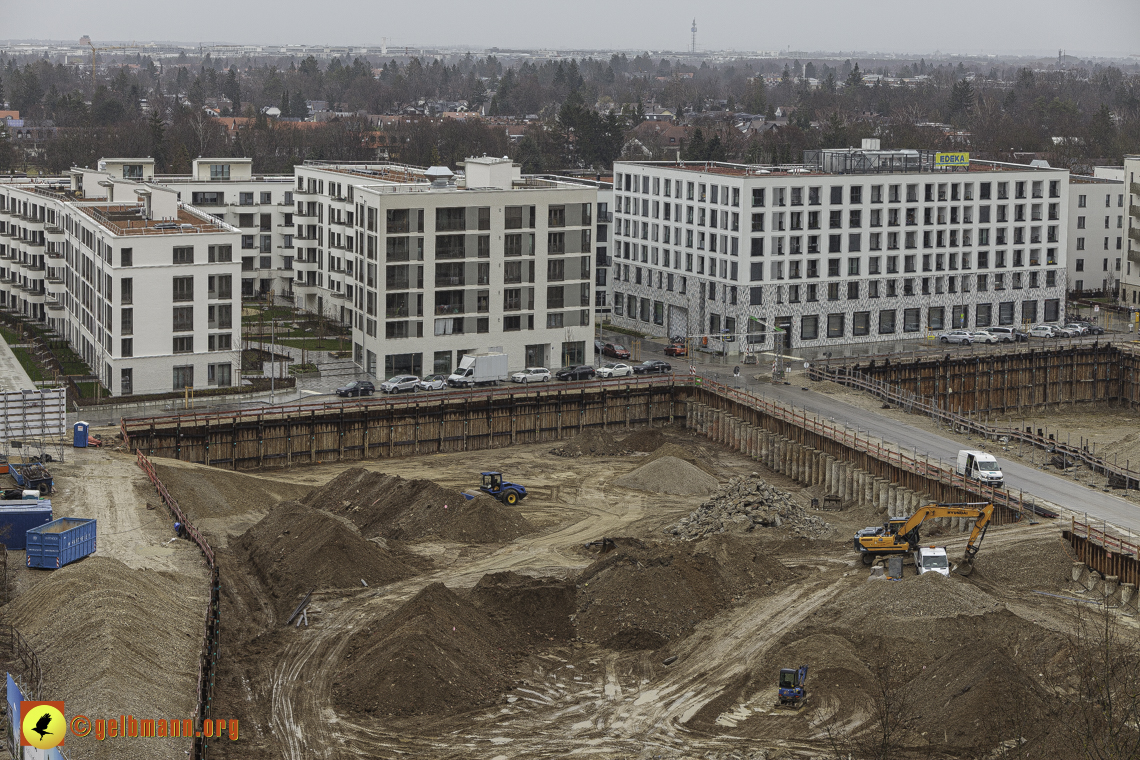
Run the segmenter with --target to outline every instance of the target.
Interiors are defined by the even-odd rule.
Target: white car
[[[975,343],[994,344],[1001,342],[999,338],[993,334],[983,330],[984,331],[975,331],[971,332],[971,341]]]
[[[541,367],[530,367],[511,375],[511,381],[517,383],[545,382],[551,380],[551,373],[547,368]]]
[[[624,363],[607,363],[598,368],[596,372],[598,377],[609,378],[615,377],[630,376],[634,374],[632,366]]]
[[[426,391],[443,390],[446,386],[446,376],[442,374],[433,374],[420,381],[417,385],[417,389]]]
[[[1057,328],[1051,325],[1043,324],[1033,326],[1029,332],[1030,337],[1052,338],[1053,337],[1064,337],[1058,330]]]
[[[943,343],[952,343],[966,345],[971,344],[973,340],[972,333],[965,330],[952,330],[942,334],[938,339]]]
[[[385,393],[411,392],[415,391],[420,380],[419,376],[411,375],[401,375],[393,377],[382,383],[378,388]]]

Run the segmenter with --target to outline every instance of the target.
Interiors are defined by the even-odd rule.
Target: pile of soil
[[[510,670],[512,654],[517,643],[511,631],[492,620],[485,612],[439,583],[429,585],[401,607],[353,636],[347,643],[333,692],[334,702],[339,709],[381,716],[429,715],[474,709],[494,702],[511,683]]]
[[[285,502],[272,509],[269,514],[232,542],[232,551],[243,560],[274,599],[278,619],[288,616],[301,597],[310,590],[351,589],[363,588],[362,579],[370,586],[379,586],[416,575],[425,568],[425,561],[409,553],[365,539],[349,521],[325,511],[296,502]]]
[[[787,493],[767,483],[753,472],[748,478],[733,477],[695,510],[675,524],[664,528],[665,533],[690,540],[725,532],[750,532],[757,528],[784,528],[798,536],[811,539],[819,538],[831,532],[832,528],[827,522],[795,503]],[[668,457],[658,461],[668,461]]]
[[[624,449],[633,452],[652,452],[666,443],[665,435],[660,428],[643,428],[624,438],[621,442]]]
[[[643,543],[634,539],[615,539],[617,546],[585,569],[577,578],[578,592],[576,626],[579,638],[614,648],[655,648],[687,636],[698,622],[713,617],[737,596],[750,589],[761,589],[774,583],[794,577],[794,573],[772,558],[755,543],[735,537],[721,535],[702,542]]]
[[[1029,537],[1021,541],[1005,543],[988,547],[984,541],[974,563],[974,573],[970,577],[971,582],[985,586],[992,584],[999,589],[1015,588],[1060,591],[1066,589],[1071,576],[1072,564],[1076,559],[1066,541],[1055,532],[1051,531],[1047,534]]]
[[[718,481],[710,475],[687,461],[670,456],[664,456],[653,460],[614,481],[614,484],[627,488],[655,493],[686,495],[700,494],[705,495],[713,493],[718,487]]]
[[[155,458],[155,467],[160,479],[174,497],[192,522],[196,524],[203,519],[229,517],[251,511],[268,509],[279,502],[298,500],[307,494],[312,488],[271,478],[234,472],[206,466],[185,464],[172,465],[162,464],[163,460]],[[158,497],[152,492],[148,495],[153,504]]]
[[[883,578],[872,578],[844,597],[842,607],[849,617],[862,618],[868,616],[913,619],[945,618],[960,615],[979,615],[1005,608],[1001,602],[957,575],[944,576],[932,572],[921,575],[904,574],[901,580],[890,580]]]
[[[571,619],[575,612],[576,592],[574,582],[555,578],[536,578],[511,572],[486,574],[471,591],[472,601],[494,620],[533,640],[569,640],[575,635]]]
[[[209,602],[205,578],[132,569],[118,560],[96,555],[54,571],[30,571],[44,575],[34,587],[8,604],[6,621],[18,629],[37,653],[43,670],[45,697],[67,700],[68,713],[102,716],[129,714],[148,717],[192,715],[195,702],[194,686],[202,638],[201,624]],[[67,747],[72,756],[96,758],[184,758],[190,741],[125,740],[125,744],[95,741],[94,736],[83,739],[67,736]],[[170,689],[170,683],[190,683],[190,690]]]
[[[408,480],[401,477],[352,467],[322,487],[314,490],[303,500],[305,504],[322,507],[351,520],[366,536],[405,541],[416,541],[430,538],[469,543],[504,543],[534,530],[533,526],[517,511],[482,493],[469,501],[460,492],[423,479]]]
[[[712,476],[717,477],[717,470],[706,458],[706,451],[702,446],[691,450],[673,443],[666,443],[654,450],[646,460],[647,464],[664,457],[672,457],[689,462]]]
[[[626,452],[626,448],[615,440],[611,434],[605,431],[594,429],[588,429],[573,438],[563,442],[549,453],[563,457],[598,456],[613,456],[620,455]]]

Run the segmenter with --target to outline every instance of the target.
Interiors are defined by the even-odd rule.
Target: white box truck
[[[456,371],[447,378],[448,385],[454,387],[472,387],[476,385],[493,384],[508,379],[508,356],[504,353],[472,353],[463,356]]]
[[[965,477],[976,480],[985,485],[992,485],[1000,488],[1004,482],[1004,476],[994,456],[985,452],[974,450],[959,450],[956,465],[956,473]]]

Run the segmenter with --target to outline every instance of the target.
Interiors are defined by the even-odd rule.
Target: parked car
[[[1024,332],[1015,328],[1009,327],[992,327],[985,330],[995,336],[1003,343],[1007,343],[1024,342],[1028,340],[1028,335]]]
[[[970,345],[973,340],[972,333],[965,330],[954,330],[943,333],[939,338],[940,342],[948,344],[953,343],[965,345]]]
[[[633,375],[633,367],[628,364],[622,363],[607,363],[598,368],[596,371],[597,376],[606,378],[628,376]]]
[[[664,354],[668,356],[679,357],[687,356],[687,351],[686,346],[682,343],[674,343],[664,348]]]
[[[662,360],[652,359],[633,366],[634,374],[668,373],[672,372],[672,365]]]
[[[369,396],[373,395],[375,388],[372,382],[368,381],[353,381],[344,386],[336,389],[336,395],[340,397],[350,397]]]
[[[1086,334],[1097,335],[1105,335],[1105,328],[1097,324],[1093,323],[1081,323],[1086,325],[1088,329]]]
[[[609,343],[605,343],[602,351],[603,355],[621,359],[626,359],[630,358],[630,352],[625,348],[619,344]]]
[[[547,368],[539,367],[532,367],[516,373],[511,376],[511,381],[517,383],[545,382],[551,379],[551,373]]]
[[[446,387],[446,375],[440,374],[434,374],[425,378],[418,383],[417,389],[426,391],[441,390]]]
[[[604,341],[597,339],[596,338],[594,342],[595,354],[602,355],[605,345],[606,345]]]
[[[1075,329],[1065,326],[1054,326],[1056,337],[1064,337],[1069,338],[1074,337],[1078,337],[1081,333],[1079,329]]]
[[[995,344],[1001,341],[999,338],[990,332],[982,330],[971,331],[971,343]]]
[[[1091,330],[1088,324],[1081,322],[1072,322],[1064,325],[1063,328],[1071,332],[1075,332],[1078,335],[1090,334]]]
[[[1031,327],[1029,334],[1030,337],[1048,338],[1059,337],[1064,337],[1064,334],[1060,332],[1058,328],[1052,325],[1043,324]]]
[[[420,380],[419,376],[411,375],[398,375],[388,379],[380,385],[380,390],[386,393],[410,392],[414,392]]]
[[[586,365],[580,365],[563,368],[557,371],[554,375],[555,379],[565,381],[594,379],[596,372],[592,366]]]

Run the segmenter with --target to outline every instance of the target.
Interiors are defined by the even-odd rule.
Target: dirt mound
[[[735,596],[750,588],[760,588],[795,575],[754,544],[734,537],[720,536],[700,543],[679,542],[642,544],[634,541],[618,541],[617,547],[586,568],[578,577],[578,600],[576,626],[579,638],[598,643],[613,642],[626,646],[631,642],[657,642],[648,633],[670,642],[687,636],[697,622],[710,618],[730,603]]]
[[[655,493],[686,495],[700,494],[705,495],[713,493],[719,485],[717,479],[687,461],[670,456],[665,456],[654,460],[613,481],[617,485],[627,488]]]
[[[535,578],[511,572],[500,572],[484,576],[472,590],[472,601],[495,621],[513,628],[521,634],[533,639],[550,640],[567,640],[575,636],[571,618],[575,612],[576,589],[572,581],[553,578]]]
[[[563,457],[598,456],[613,456],[620,455],[626,452],[625,447],[616,441],[612,435],[605,431],[594,429],[588,429],[573,438],[563,442],[549,453]]]
[[[1059,591],[1065,589],[1071,576],[1072,564],[1075,559],[1066,541],[1054,531],[1041,535],[1028,536],[1022,541],[1004,543],[990,548],[983,546],[974,563],[974,572],[970,578],[973,583],[987,587],[993,585],[997,588],[1023,588]]]
[[[795,535],[806,538],[818,538],[830,532],[832,527],[821,518],[808,512],[794,502],[787,493],[768,484],[753,473],[749,478],[735,477],[718,489],[714,495],[686,517],[664,529],[665,533],[691,540],[723,532],[749,532],[757,528],[779,528],[783,526]],[[658,461],[667,461],[669,457]]]
[[[268,509],[280,502],[300,499],[312,489],[308,486],[298,485],[271,478],[234,472],[211,467],[182,464],[173,466],[162,464],[163,459],[155,458],[155,467],[160,479],[196,525],[200,519],[229,517],[251,511]]]
[[[645,461],[646,464],[665,457],[674,457],[689,462],[712,476],[717,477],[717,469],[706,460],[706,450],[702,447],[697,447],[693,449],[686,448],[674,443],[665,443],[654,450]]]
[[[634,452],[652,452],[666,443],[665,435],[660,428],[643,428],[622,439],[621,444],[624,449]]]
[[[345,471],[321,488],[313,490],[303,502],[345,516],[358,526],[365,535],[407,541],[431,538],[460,542],[489,543],[508,542],[533,530],[533,526],[519,513],[483,493],[468,501],[460,492],[423,479],[408,480],[401,477],[353,467]]]
[[[287,616],[303,594],[312,589],[338,589],[363,588],[362,579],[370,586],[378,586],[413,576],[424,569],[424,562],[415,556],[365,539],[348,521],[324,511],[296,502],[285,502],[277,507],[233,542],[233,551],[243,559],[277,602],[276,611],[278,617]]]
[[[426,587],[403,606],[350,638],[341,661],[339,677],[334,687],[334,701],[339,708],[378,715],[422,715],[468,710],[494,702],[512,681],[508,673],[513,636],[474,605],[437,582]]]
[[[626,628],[602,642],[602,646],[614,650],[655,650],[664,646],[668,641],[658,633],[638,628]]]
[[[190,577],[132,569],[118,560],[95,556],[54,571],[34,571],[44,575],[38,584],[8,604],[6,620],[24,635],[38,655],[43,668],[44,694],[67,701],[69,713],[105,716],[124,714],[147,717],[193,715],[195,693],[170,689],[171,681],[195,683],[202,634],[201,627],[209,601],[206,577]],[[190,742],[150,740],[144,752],[133,739],[126,746],[94,741],[93,736],[85,740],[68,736],[67,748],[76,756],[96,758],[144,757],[182,758]]]
[[[926,573],[922,575],[906,575],[899,581],[882,578],[872,578],[843,598],[842,607],[849,616],[862,617],[866,616],[922,619],[978,615],[1004,608],[998,600],[958,576],[943,576],[937,573]]]

